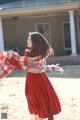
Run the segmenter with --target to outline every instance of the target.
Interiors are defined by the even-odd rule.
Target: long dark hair
[[[54,54],[54,52],[52,48],[44,36],[38,32],[30,32],[29,34],[31,37],[32,43],[33,45],[31,51],[38,52],[39,54],[39,56],[40,54],[42,58],[44,58]]]

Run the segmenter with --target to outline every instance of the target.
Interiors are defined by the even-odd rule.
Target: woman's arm
[[[46,70],[51,71],[59,71],[63,74],[64,71],[63,68],[59,67],[59,64],[54,65],[53,63],[52,65],[48,65],[46,66]]]

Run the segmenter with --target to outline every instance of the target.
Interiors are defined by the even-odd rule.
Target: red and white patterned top
[[[8,75],[14,68],[17,68],[19,70],[23,70],[21,69],[28,71],[26,72],[39,73],[45,72],[45,70],[54,71],[61,71],[59,72],[63,73],[63,69],[57,65],[51,64],[53,65],[46,65],[46,60],[41,58],[40,56],[31,56],[31,57],[26,55],[22,57],[20,56],[15,52],[14,53],[13,58],[12,56],[9,60],[9,53],[5,51],[0,51],[0,80],[4,77]]]

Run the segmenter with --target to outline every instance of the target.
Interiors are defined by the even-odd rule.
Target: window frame
[[[66,21],[62,23],[62,29],[63,39],[63,43],[64,51],[72,50],[71,49],[71,47],[65,47],[65,40],[64,36],[65,38],[64,33],[64,24],[70,24],[70,22],[68,21]]]
[[[78,21],[78,29],[79,41],[79,46],[80,44],[80,18]]]
[[[49,26],[49,33],[46,35],[50,35],[48,36],[50,37],[48,41],[51,45],[51,27],[49,22],[44,22],[46,23],[36,23],[35,26],[35,31],[38,32],[37,27],[39,25],[43,25],[48,24]],[[44,35],[43,35],[44,37],[46,36]]]

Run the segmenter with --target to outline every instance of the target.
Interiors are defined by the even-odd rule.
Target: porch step
[[[62,65],[69,64],[80,64],[80,55],[75,56],[65,55],[67,56],[63,56],[49,57],[47,60],[47,64],[58,64],[58,63]]]

